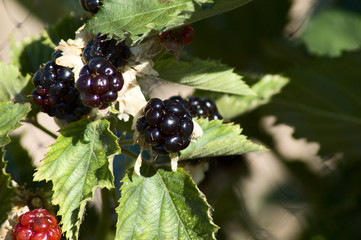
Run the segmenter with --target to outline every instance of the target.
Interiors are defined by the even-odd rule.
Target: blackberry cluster
[[[107,35],[102,35],[98,34],[95,39],[88,42],[82,54],[83,62],[87,64],[82,69],[76,84],[77,89],[81,92],[81,98],[84,104],[88,106],[103,109],[109,106],[110,103],[116,100],[118,96],[117,92],[121,90],[124,84],[124,80],[122,74],[117,68],[123,65],[127,62],[127,60],[130,56],[130,49],[125,45],[124,41],[119,43],[114,38],[110,39],[107,39]]]
[[[61,230],[59,226],[56,218],[45,209],[35,209],[35,210],[27,212],[21,215],[18,219],[19,221],[17,225],[16,225],[12,234],[12,238],[15,240],[61,240]]]
[[[106,59],[102,57],[95,57],[90,60],[89,64],[84,65],[80,72],[80,76],[76,83],[76,87],[80,92],[82,101],[85,105],[102,109],[106,108],[112,102],[116,100],[118,96],[117,92],[121,90],[124,84],[124,80],[122,74]]]
[[[208,118],[210,120],[216,120],[223,119],[221,115],[219,113],[217,107],[215,103],[212,99],[208,98],[201,98],[196,96],[188,97],[186,100],[178,96],[174,96],[169,99],[180,101],[178,102],[180,102],[187,108],[190,113],[192,117],[204,118]]]
[[[107,34],[102,35],[98,34],[94,40],[89,41],[84,49],[82,57],[84,63],[88,63],[93,58],[97,57],[101,57],[105,58],[116,67],[119,67],[125,64],[131,53],[129,47],[125,45],[125,41],[119,42],[113,38],[109,39]]]
[[[78,91],[74,85],[74,75],[71,69],[56,64],[55,61],[57,57],[61,56],[61,51],[55,51],[52,55],[52,60],[47,62],[44,67],[40,68],[35,74],[33,78],[33,83],[36,88],[32,91],[32,98],[36,104],[41,105],[41,111],[46,113],[50,116],[54,116],[62,120],[69,122],[77,121],[83,116],[89,113],[91,109],[83,105]]]
[[[98,12],[100,5],[102,5],[102,1],[100,0],[79,0],[80,5],[81,5],[84,10],[90,12],[94,14]]]
[[[144,138],[146,143],[150,144],[155,152],[163,154],[174,153],[184,149],[189,146],[191,135],[193,131],[193,124],[191,116],[184,106],[179,101],[173,100],[167,100],[163,101],[157,98],[151,98],[144,108],[144,116],[137,120],[136,127],[138,131]]]

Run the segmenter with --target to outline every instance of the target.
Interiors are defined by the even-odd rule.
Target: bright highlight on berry
[[[35,210],[27,212],[21,215],[18,219],[18,224],[16,225],[12,234],[12,238],[15,240],[61,240],[61,230],[58,224],[56,217],[51,214],[45,209],[35,209]]]

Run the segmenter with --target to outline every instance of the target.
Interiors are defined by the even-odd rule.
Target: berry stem
[[[121,148],[121,153],[122,153],[130,157],[134,160],[136,160],[138,156],[138,155],[131,151],[125,148]]]
[[[23,122],[31,124],[37,128],[50,136],[55,139],[57,139],[58,136],[43,126],[38,122],[36,118],[27,118],[21,121],[22,122]]]
[[[130,140],[123,140],[119,141],[119,145],[121,146],[126,145],[134,145],[134,140],[132,139],[128,139]]]
[[[98,236],[94,239],[106,239],[106,236],[109,232],[112,222],[111,223],[110,208],[111,210],[110,201],[111,197],[110,192],[108,189],[104,188],[102,189],[101,190],[102,206],[102,210],[98,226],[97,225],[96,236]]]

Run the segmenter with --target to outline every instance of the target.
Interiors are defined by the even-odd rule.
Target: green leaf
[[[10,142],[10,139],[8,135],[10,132],[21,126],[22,125],[18,122],[23,118],[24,118],[31,109],[31,108],[30,104],[21,104],[17,103],[15,104],[11,102],[4,102],[0,103],[0,113],[1,111],[0,118],[0,147],[4,146]]]
[[[359,89],[361,89],[361,83],[360,79],[361,73],[361,50],[360,52],[344,54],[342,57],[333,59],[325,58],[317,58],[310,61],[291,70],[286,73],[291,80],[289,84],[283,89],[282,93],[276,96],[271,103],[265,106],[263,114],[269,114],[276,115],[279,122],[289,124],[295,128],[295,137],[307,138],[308,141],[315,141],[321,144],[320,154],[330,156],[338,152],[342,152],[345,157],[359,159],[361,155],[361,149],[359,145],[361,141],[361,95]]]
[[[43,180],[52,181],[54,194],[51,203],[60,205],[58,214],[62,216],[62,229],[68,239],[77,239],[79,228],[87,202],[92,199],[93,193],[97,187],[109,189],[113,187],[113,177],[109,168],[111,167],[113,155],[119,152],[119,148],[116,141],[117,139],[109,130],[109,122],[105,120],[99,120],[92,122],[86,120],[82,120],[71,124],[60,130],[61,134],[52,146],[46,156],[42,161],[35,174],[34,180],[39,181]]]
[[[181,84],[204,90],[241,95],[256,95],[244,81],[243,81],[241,76],[233,72],[233,69],[217,61],[203,60],[196,58],[188,58],[183,61],[182,60],[178,63],[176,59],[172,56],[156,61],[154,68],[159,74],[159,78],[175,83]]]
[[[228,94],[223,94],[212,92],[201,91],[197,91],[194,95],[205,97],[209,97],[215,101],[219,112],[223,117],[225,119],[231,119],[243,114],[269,102],[274,95],[279,93],[284,86],[288,83],[288,79],[279,75],[266,75],[259,80],[259,81],[252,85],[251,89],[258,95],[254,96],[240,96]]]
[[[7,65],[3,62],[0,62],[0,101],[9,101],[14,99],[21,100],[26,100],[25,96],[22,96],[21,93],[29,82],[31,77],[27,74],[26,77],[21,76],[21,75],[18,68],[13,65]]]
[[[94,33],[105,32],[124,38],[127,33],[129,33],[131,38],[136,41],[147,36],[152,29],[159,31],[167,27],[175,27],[183,24],[186,19],[190,18],[191,14],[194,10],[194,6],[192,0],[176,0],[170,1],[148,0],[135,0],[131,1],[125,0],[110,0],[104,2],[103,6],[99,12],[88,22],[87,29]]]
[[[305,44],[309,52],[321,56],[325,56],[336,57],[341,55],[343,51],[350,51],[359,49],[361,46],[361,31],[354,31],[361,28],[361,15],[354,12],[344,10],[336,8],[331,8],[321,12],[311,19],[305,32],[302,34],[301,39]]]
[[[159,169],[152,177],[134,176],[130,179],[127,175],[123,180],[122,193],[117,210],[118,218],[116,237],[117,240],[126,239],[136,239],[140,240],[157,239],[177,239],[181,240],[185,239],[194,240],[215,239],[214,235],[218,227],[214,224],[210,215],[210,207],[206,201],[205,197],[198,189],[187,173],[180,169],[176,172],[172,172]]]
[[[51,25],[47,30],[47,32],[52,42],[56,45],[58,45],[61,39],[65,40],[70,39],[75,39],[75,35],[76,30],[80,28],[83,23],[83,22],[78,16],[74,16],[74,14],[72,14],[65,17],[59,22],[55,25]]]
[[[153,36],[162,31],[188,24],[234,9],[250,1],[251,0],[215,0],[213,5],[212,0],[198,0],[194,2],[190,0],[175,0],[171,1],[161,0],[135,0],[131,1],[123,0],[110,0],[105,1],[99,12],[88,22],[86,30],[95,33],[99,32],[112,34],[122,38],[129,34],[130,38],[136,42],[143,39],[148,36]]]
[[[8,212],[12,211],[11,210],[12,199],[15,195],[14,189],[13,188],[9,186],[11,179],[10,175],[6,173],[5,168],[6,168],[6,164],[3,158],[4,157],[4,153],[2,149],[0,149],[0,170],[1,168],[0,175],[0,225],[6,220],[8,216]]]
[[[203,135],[197,138],[195,142],[191,142],[189,146],[185,149],[180,152],[180,160],[192,159],[197,158],[211,157],[223,155],[239,155],[245,153],[259,151],[263,151],[267,149],[260,145],[256,144],[249,140],[248,140],[246,136],[241,134],[242,130],[239,125],[235,125],[232,123],[225,124],[220,120],[216,120],[208,121],[208,119],[198,119],[194,121],[196,121],[201,127],[203,131]]]
[[[23,75],[30,74],[34,74],[39,68],[43,64],[51,60],[51,55],[54,50],[55,45],[51,41],[49,37],[45,31],[39,36],[35,36],[29,37],[25,39],[21,42],[15,42],[15,40],[11,40],[11,64],[18,66],[22,74]]]

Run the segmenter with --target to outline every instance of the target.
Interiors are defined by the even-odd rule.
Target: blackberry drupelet
[[[61,55],[61,52],[55,51],[52,56],[53,60],[46,63],[44,67],[40,68],[35,74],[33,78],[33,85],[36,87],[32,93],[32,98],[35,103],[41,106],[41,110],[50,116],[54,116],[62,120],[69,122],[77,121],[83,116],[89,113],[91,109],[85,106],[79,99],[79,93],[74,86],[74,75],[71,69],[56,64],[54,60]]]
[[[110,61],[103,57],[95,57],[90,60],[88,64],[84,65],[80,72],[80,75],[76,83],[76,87],[80,92],[82,102],[86,105],[90,107],[98,108],[103,109],[109,106],[109,102],[110,103],[114,101],[118,98],[118,93],[122,88],[124,84],[124,80],[122,75],[113,65]]]
[[[162,154],[174,153],[184,149],[189,146],[191,135],[193,131],[193,124],[191,116],[184,106],[176,100],[167,100],[163,101],[157,98],[151,98],[143,110],[144,116],[138,119],[136,123],[136,127],[140,135],[144,137],[146,143],[152,146],[153,151]]]

